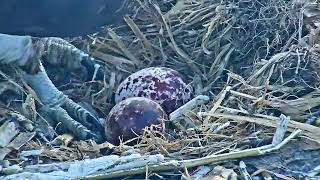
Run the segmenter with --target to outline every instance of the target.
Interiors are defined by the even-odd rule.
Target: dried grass
[[[95,35],[84,38],[73,39],[73,43],[96,58],[98,63],[106,68],[105,80],[101,82],[92,81],[79,86],[71,91],[73,99],[90,103],[98,112],[101,117],[105,117],[114,104],[113,93],[121,81],[130,74],[146,67],[153,66],[165,66],[175,69],[185,76],[194,88],[196,93],[210,96],[210,103],[202,104],[186,113],[179,120],[181,126],[173,126],[164,133],[158,132],[151,129],[146,129],[145,133],[137,138],[140,142],[132,146],[141,152],[148,154],[159,153],[170,159],[192,159],[249,149],[263,145],[271,142],[279,115],[284,114],[297,121],[290,121],[288,130],[292,132],[296,129],[303,129],[302,138],[320,143],[320,131],[318,127],[303,123],[313,118],[315,123],[319,123],[316,118],[320,103],[318,95],[319,78],[318,73],[319,63],[317,59],[320,53],[318,45],[308,46],[308,33],[301,19],[303,9],[289,1],[267,0],[260,1],[256,0],[248,1],[242,0],[226,1],[204,0],[200,1],[180,0],[168,12],[163,12],[157,4],[153,4],[146,0],[134,0],[131,5],[136,9],[134,15],[124,17],[124,21],[119,26],[110,27]],[[65,148],[52,148],[44,155],[50,159],[67,160],[76,159],[80,157],[75,147]],[[124,152],[127,142],[122,142],[118,149],[118,153]],[[77,149],[85,146],[98,147],[94,144],[78,145]],[[81,149],[82,154],[89,151]],[[104,148],[98,148],[97,152]],[[54,154],[50,153],[54,149]],[[102,154],[97,153],[97,157]]]

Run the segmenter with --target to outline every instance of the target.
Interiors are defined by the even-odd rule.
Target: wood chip
[[[41,155],[44,150],[42,149],[38,149],[34,150],[22,151],[19,156],[22,157],[37,156]]]
[[[19,134],[8,146],[8,147],[18,150],[24,145],[28,142],[34,137],[36,133],[34,132],[23,132]]]
[[[10,121],[6,121],[0,128],[0,147],[6,147],[11,141],[19,132],[19,130],[17,126],[14,122]]]
[[[0,148],[0,161],[4,160],[4,159],[6,156],[7,155],[12,151],[8,148]]]

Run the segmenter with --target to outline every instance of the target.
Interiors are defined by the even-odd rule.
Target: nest
[[[278,178],[295,178],[301,175],[295,166],[285,167],[289,170],[277,170],[272,166],[274,172],[260,169],[269,168],[267,164],[256,164],[245,152],[274,142],[278,120],[291,119],[287,124],[287,135],[298,129],[302,130],[295,153],[306,151],[305,144],[309,144],[314,150],[319,148],[320,139],[318,118],[320,101],[318,96],[319,76],[319,64],[318,59],[320,52],[316,38],[312,34],[316,28],[315,24],[304,19],[304,10],[316,6],[312,4],[302,4],[297,1],[260,0],[239,0],[227,1],[205,0],[200,1],[186,0],[170,1],[164,4],[140,0],[135,0],[128,5],[135,13],[125,16],[123,21],[92,36],[70,39],[72,43],[94,57],[105,70],[105,81],[76,82],[71,85],[59,87],[75,101],[89,103],[100,117],[105,117],[114,105],[114,92],[122,80],[131,74],[141,69],[152,66],[165,66],[176,70],[185,76],[202,102],[172,120],[173,126],[164,134],[154,131],[152,127],[145,130],[144,134],[137,137],[140,141],[132,147],[143,155],[162,154],[167,160],[188,160],[205,166],[206,157],[219,157],[228,154],[219,161],[212,161],[211,177],[223,177],[222,172],[229,172],[229,179],[237,174],[246,174],[241,169],[238,161],[226,161],[230,153],[243,152],[240,157],[255,165],[259,170],[250,170],[250,175],[272,176]],[[110,153],[120,155],[128,150],[127,142],[122,142],[117,148],[107,143],[98,145],[93,142],[75,141],[68,146],[48,147],[38,156],[41,158],[60,161],[99,157]],[[191,178],[197,171],[191,165],[181,171],[169,173],[146,175],[147,176],[178,177]],[[31,141],[19,151],[43,146],[39,142]],[[275,156],[264,159],[270,164],[283,165],[276,160]],[[315,164],[317,158],[310,160],[302,153],[296,156]],[[293,145],[285,149],[280,153],[291,154]],[[110,148],[114,151],[103,151]],[[313,170],[306,168],[306,172]],[[61,153],[58,157],[57,152]]]

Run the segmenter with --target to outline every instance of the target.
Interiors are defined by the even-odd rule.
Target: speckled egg
[[[115,105],[111,110],[106,119],[105,126],[105,131],[106,135],[114,141],[114,143],[119,143],[119,137],[125,141],[133,138],[137,136],[136,134],[141,134],[143,129],[148,126],[155,125],[160,125],[160,130],[164,130],[165,126],[165,120],[168,120],[167,115],[160,105],[154,101],[143,97],[132,97],[124,100]]]
[[[116,103],[129,97],[145,97],[153,100],[160,104],[163,109],[169,114],[187,102],[192,98],[193,94],[193,90],[191,86],[186,84],[181,75],[176,71],[172,69],[164,67],[152,67],[150,68],[143,69],[131,75],[124,80],[119,86],[116,92],[115,97],[115,101]]]

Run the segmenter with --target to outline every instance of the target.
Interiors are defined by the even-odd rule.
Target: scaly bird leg
[[[24,78],[26,81],[33,89],[36,93],[38,97],[44,105],[41,109],[42,114],[48,115],[52,118],[61,123],[63,127],[64,127],[76,135],[79,139],[88,139],[93,138],[99,142],[102,138],[97,134],[92,133],[91,131],[87,129],[85,125],[92,127],[93,125],[90,126],[90,123],[93,123],[97,128],[101,130],[100,124],[98,120],[89,112],[68,98],[61,92],[55,87],[47,75],[43,67],[40,62],[40,70],[37,74],[32,74],[24,73]]]
[[[95,70],[98,67],[95,79],[103,79],[104,73],[101,68],[93,63],[93,59],[87,54],[77,48],[68,42],[60,38],[41,38],[38,42],[42,48],[45,53],[42,54],[42,59],[44,59],[45,63],[51,64],[55,67],[62,67],[66,71],[73,71],[77,69],[82,69],[84,66],[87,71],[87,76],[86,80],[92,80]],[[66,99],[62,107],[67,110],[69,115],[73,118],[78,120],[81,124],[91,129],[95,129],[102,132],[104,128],[102,126],[100,122],[95,118],[91,118],[93,117],[86,112],[89,112],[79,105],[75,103],[70,99]]]
[[[102,130],[103,128],[98,119],[95,118],[91,113],[75,103],[56,88],[47,75],[45,70],[38,58],[36,48],[34,44],[29,36],[13,36],[0,34],[0,45],[2,48],[0,51],[0,64],[13,64],[17,65],[23,69],[24,77],[26,81],[35,92],[43,104],[42,111],[47,116],[49,116],[59,122],[70,131],[74,133],[79,139],[88,139],[93,138],[99,142],[103,139],[101,135],[92,133],[85,125],[90,125],[96,130]]]

